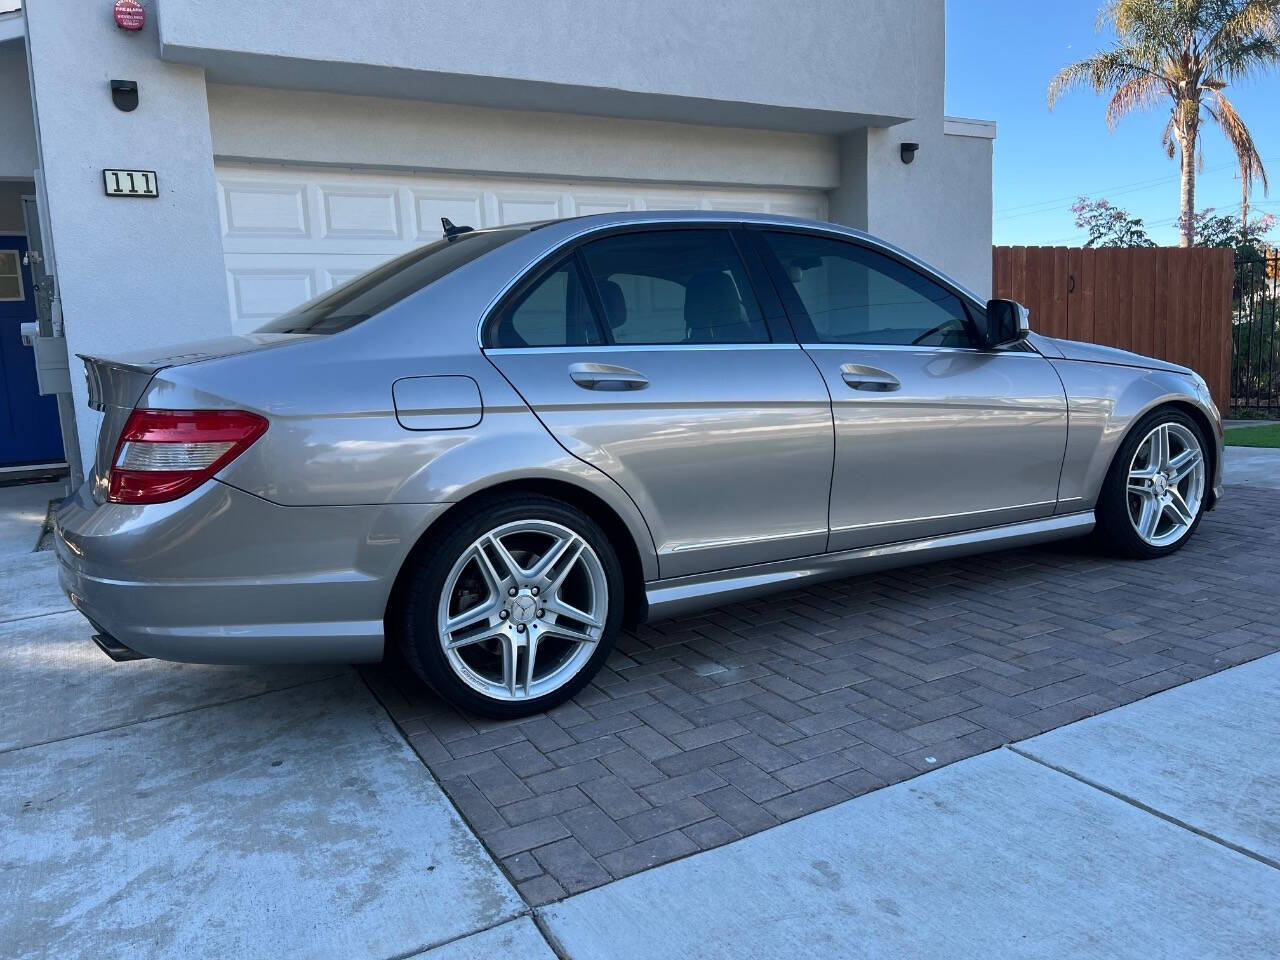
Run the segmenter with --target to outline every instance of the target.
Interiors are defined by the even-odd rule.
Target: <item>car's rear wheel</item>
[[[1144,559],[1170,554],[1183,546],[1198,526],[1204,512],[1209,481],[1209,468],[1205,440],[1198,424],[1183,412],[1168,407],[1148,415],[1131,431],[1118,452],[1107,477],[1097,508],[1099,536],[1113,551],[1125,556]]]
[[[463,709],[499,718],[523,716],[542,711],[573,697],[592,678],[611,650],[621,623],[623,580],[619,561],[605,534],[591,518],[564,502],[531,495],[489,503],[452,523],[410,574],[397,623],[406,657],[415,671],[443,697]]]

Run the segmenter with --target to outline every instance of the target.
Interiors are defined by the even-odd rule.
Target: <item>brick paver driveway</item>
[[[1272,491],[1234,486],[1188,547],[1173,557],[1143,564],[1106,560],[1077,545],[1003,553],[852,579],[643,628],[624,637],[606,669],[576,701],[527,721],[499,723],[462,717],[413,684],[394,664],[372,668],[365,675],[425,762],[530,903],[537,905],[754,832],[965,757],[1050,729],[1280,649],[1280,508]]]

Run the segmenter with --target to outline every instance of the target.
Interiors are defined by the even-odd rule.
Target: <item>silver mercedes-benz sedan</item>
[[[575,694],[606,660],[622,625],[885,567],[1095,533],[1106,548],[1134,558],[1160,557],[1182,546],[1221,491],[1221,421],[1203,380],[1187,368],[1125,352],[1029,334],[1026,311],[1010,301],[984,301],[901,250],[845,227],[774,216],[693,211],[608,214],[483,231],[445,224],[446,237],[367,273],[247,335],[142,354],[86,358],[91,406],[103,414],[92,476],[58,511],[56,545],[64,587],[109,656],[228,663],[379,660],[393,644],[422,679],[459,707],[497,717],[540,711]]]

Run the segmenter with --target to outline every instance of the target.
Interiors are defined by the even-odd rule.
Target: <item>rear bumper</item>
[[[56,513],[55,540],[61,583],[76,608],[119,645],[142,656],[190,662],[237,663],[367,662],[383,655],[383,619],[391,587],[405,557],[423,531],[448,504],[323,507],[282,507],[216,481],[173,503],[142,506],[95,502],[83,486]]]

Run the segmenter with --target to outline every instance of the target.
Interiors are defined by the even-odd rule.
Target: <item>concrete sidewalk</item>
[[[1224,479],[1227,484],[1256,488],[1280,489],[1280,449],[1240,447],[1226,447]]]
[[[208,667],[147,661],[114,665],[90,643],[90,627],[58,590],[53,554],[33,552],[54,485],[0,488],[0,936],[0,957],[282,957],[389,958],[421,953],[447,960],[477,956],[551,957],[525,906],[353,670],[343,667],[269,668]]]
[[[998,751],[974,758],[731,844],[591,891],[540,911],[554,943],[574,958],[711,958],[986,957],[1257,957],[1274,955],[1280,932],[1280,655],[1274,655]]]
[[[942,769],[532,911],[458,815],[355,673],[347,668],[210,668],[151,661],[113,665],[89,643],[89,627],[58,590],[52,554],[32,553],[48,499],[59,491],[51,485],[0,489],[0,907],[0,957],[334,956],[346,958],[551,959],[545,930],[563,957],[594,958],[746,957],[1237,957],[1270,955],[1280,932],[1280,653]],[[1228,450],[1228,481],[1280,490],[1280,451]],[[1198,598],[1224,578],[1253,597],[1270,588],[1266,562],[1257,568],[1210,567],[1195,580]],[[1230,535],[1255,537],[1256,519],[1241,515]],[[1223,621],[1221,631],[1245,645],[1251,634]]]

